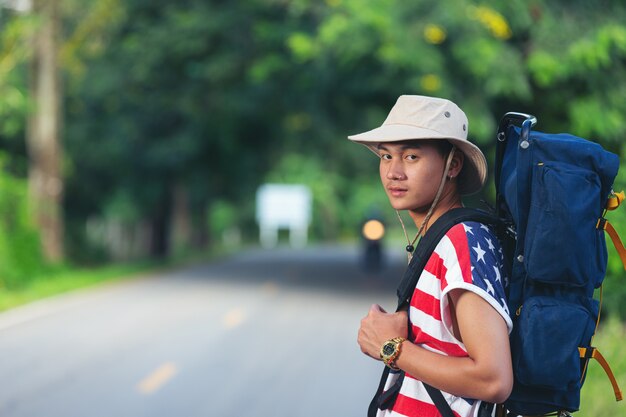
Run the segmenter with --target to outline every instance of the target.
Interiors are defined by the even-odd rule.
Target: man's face
[[[435,197],[442,178],[445,165],[445,160],[437,148],[428,141],[410,141],[412,142],[382,143],[378,145],[378,152],[380,156],[380,177],[392,207],[397,210],[428,211]]]

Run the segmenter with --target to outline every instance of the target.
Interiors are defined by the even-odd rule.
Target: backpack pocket
[[[602,245],[603,233],[596,229],[596,222],[601,214],[600,181],[597,173],[586,168],[561,163],[547,162],[536,164],[533,169],[531,186],[532,192],[524,248],[524,264],[530,278],[539,282],[579,287],[591,285],[595,287],[602,281],[606,268],[606,246]]]
[[[578,348],[588,346],[595,329],[595,316],[593,307],[595,300],[573,303],[548,297],[536,296],[526,300],[515,323],[512,338],[512,349],[514,373],[517,380],[526,386],[563,391],[580,389],[582,371]],[[589,304],[589,309],[585,308],[584,304]]]

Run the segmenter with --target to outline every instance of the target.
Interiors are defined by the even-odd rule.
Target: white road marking
[[[241,308],[235,308],[226,313],[222,320],[222,324],[228,329],[234,328],[240,325],[245,321],[246,317],[245,311]]]
[[[176,366],[173,362],[168,362],[159,367],[152,373],[142,380],[137,386],[137,390],[143,394],[148,395],[153,393],[156,391],[169,381],[178,371]]]

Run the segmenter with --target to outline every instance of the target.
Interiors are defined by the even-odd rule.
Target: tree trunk
[[[207,215],[207,208],[208,204],[204,200],[201,202],[196,204],[192,211],[192,220],[191,243],[194,249],[203,249],[207,247],[209,243],[209,239]]]
[[[186,252],[190,248],[191,238],[191,218],[188,193],[186,187],[182,184],[178,184],[174,187],[173,196],[172,224],[171,241],[172,239],[174,253],[178,255]]]
[[[170,254],[170,247],[171,197],[171,193],[166,190],[161,198],[161,202],[157,205],[151,219],[151,238],[150,253],[151,257],[158,259],[166,259]]]
[[[29,155],[29,190],[33,212],[41,234],[43,252],[50,262],[61,262],[64,257],[63,241],[64,237],[63,212],[62,214],[63,182],[61,171],[62,150],[60,143],[61,119],[61,87],[58,63],[58,36],[60,32],[59,0],[34,0],[33,5],[33,12],[40,18],[39,25],[34,37],[34,54],[32,64],[30,92],[35,107],[29,118],[27,137],[27,143]]]

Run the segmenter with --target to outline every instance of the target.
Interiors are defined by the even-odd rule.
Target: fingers
[[[386,311],[384,308],[377,304],[373,304],[370,308],[370,312],[374,312],[377,313],[379,312],[386,313]]]
[[[379,347],[373,343],[370,336],[369,336],[367,331],[362,328],[359,331],[357,339],[361,352],[370,357],[374,359],[380,360],[378,352]]]
[[[407,312],[387,313],[379,304],[372,304],[366,316],[361,319],[357,340],[362,352],[375,359],[380,359],[380,348],[385,341],[394,337],[406,337],[407,331]]]

